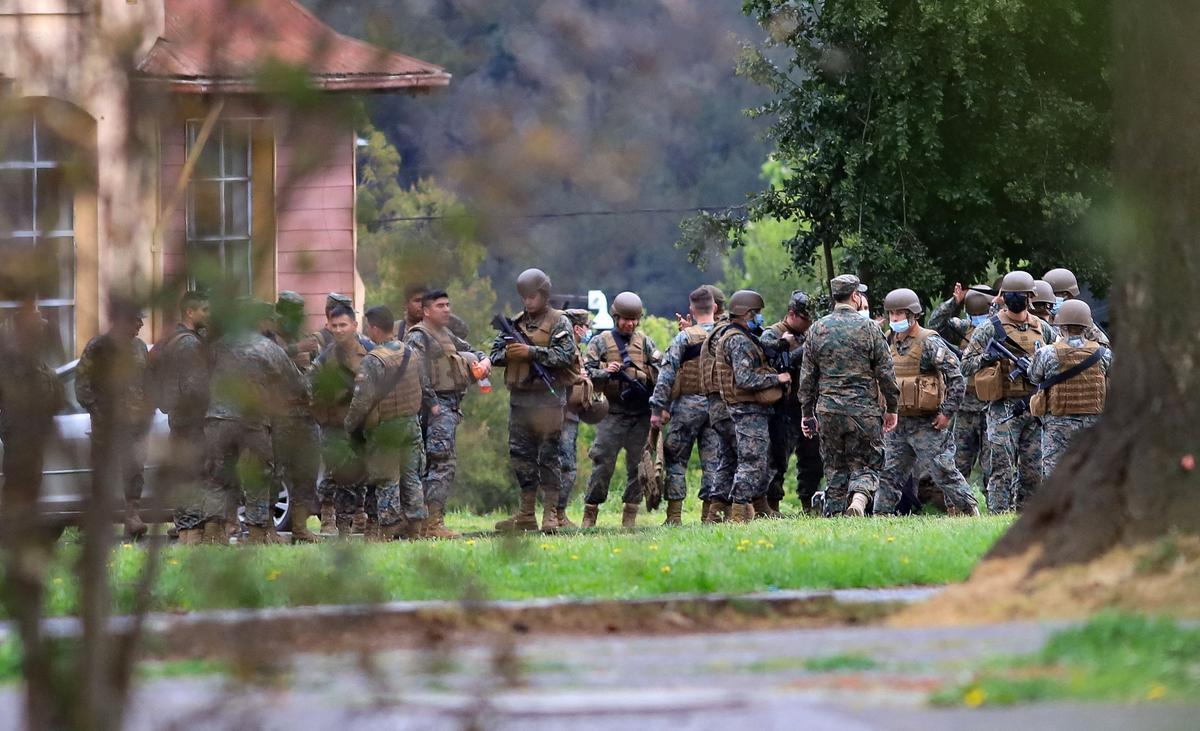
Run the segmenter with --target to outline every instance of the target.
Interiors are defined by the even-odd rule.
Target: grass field
[[[154,588],[153,609],[183,611],[206,608],[264,607],[399,600],[512,599],[540,597],[628,598],[691,592],[739,593],[782,589],[872,587],[940,584],[965,579],[979,558],[1011,523],[1011,515],[974,518],[921,517],[825,520],[805,517],[759,521],[746,525],[700,526],[694,510],[687,511],[684,529],[661,528],[662,514],[641,515],[641,528],[631,535],[618,531],[618,506],[602,513],[601,528],[594,531],[551,536],[533,534],[516,538],[491,535],[448,541],[365,545],[357,542],[275,547],[170,547],[163,552],[162,572]],[[51,573],[47,611],[53,615],[71,614],[77,605],[72,570],[78,546],[65,541]],[[112,560],[115,599],[120,612],[132,606],[134,583],[144,561],[144,551],[127,545],[118,548]],[[499,516],[451,515],[448,523],[458,531],[488,530]]]

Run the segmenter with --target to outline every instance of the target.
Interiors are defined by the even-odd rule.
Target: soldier
[[[634,292],[622,292],[614,298],[611,313],[616,319],[616,329],[604,332],[590,341],[585,362],[585,371],[597,388],[602,389],[610,405],[608,414],[597,427],[596,439],[588,454],[594,466],[589,480],[582,523],[583,528],[595,527],[600,505],[607,499],[609,486],[620,451],[625,450],[627,477],[623,498],[622,526],[626,529],[634,529],[641,499],[641,484],[638,480],[638,466],[646,446],[650,425],[650,399],[661,355],[652,340],[637,329],[643,314],[642,300]]]
[[[124,525],[127,538],[140,538],[148,530],[139,513],[144,481],[147,439],[155,408],[147,389],[147,347],[138,335],[143,325],[144,316],[140,308],[129,302],[114,298],[109,306],[110,330],[92,339],[86,346],[77,366],[75,387],[77,400],[91,415],[92,437],[92,462],[95,481],[110,478],[123,488],[125,506]]]
[[[764,301],[759,293],[749,290],[738,290],[729,299],[730,322],[716,342],[717,363],[713,373],[722,398],[726,404],[734,426],[737,466],[731,489],[721,485],[720,490],[728,490],[722,501],[731,504],[729,518],[730,522],[746,522],[752,519],[758,506],[766,508],[766,493],[770,479],[769,442],[769,420],[775,403],[782,397],[784,387],[791,382],[790,372],[778,373],[769,365],[766,355],[758,341],[758,336],[762,331]]]
[[[1080,289],[1076,278],[1071,270],[1063,268],[1056,268],[1044,273],[1043,280],[1049,283],[1055,294],[1055,304],[1052,308],[1052,313],[1056,313],[1059,308],[1067,301],[1078,299],[1080,295]],[[1093,324],[1084,336],[1088,339],[1095,341],[1108,348],[1111,344],[1107,335],[1093,320]]]
[[[702,494],[702,509],[701,522],[706,523],[720,522],[729,516],[731,504],[725,500],[726,495],[717,488],[732,486],[737,466],[736,436],[732,420],[727,406],[720,393],[719,384],[715,374],[718,364],[717,342],[729,324],[728,314],[724,311],[725,299],[724,293],[713,285],[702,285],[712,293],[714,304],[714,325],[702,346],[699,358],[700,366],[701,389],[707,400],[709,425],[716,437],[717,455],[712,484],[714,489],[706,505]]]
[[[396,340],[405,341],[409,330],[422,321],[424,314],[424,299],[428,291],[427,285],[414,283],[407,286],[404,293],[405,301],[405,319],[397,323],[396,332]]]
[[[781,517],[780,503],[784,496],[784,480],[790,457],[795,454],[797,462],[797,492],[802,508],[812,511],[812,497],[818,492],[823,472],[820,451],[819,439],[804,437],[801,428],[802,416],[795,389],[798,384],[806,335],[812,323],[809,297],[803,290],[792,292],[784,319],[766,329],[760,339],[761,344],[775,363],[791,374],[792,382],[786,387],[784,397],[775,405],[770,424],[771,430],[770,453],[772,474],[766,498],[766,513],[761,517]]]
[[[577,442],[580,420],[580,414],[569,405],[564,412],[564,419],[560,442],[560,454],[561,482],[558,499],[557,517],[559,528],[575,528],[576,526],[567,516],[566,509],[577,478]],[[591,326],[591,312],[585,309],[569,309],[564,312],[571,323],[575,341],[580,345],[576,349],[581,382],[572,388],[579,389],[583,387],[586,380],[582,348]],[[584,408],[582,394],[579,399],[579,408]],[[588,387],[584,392],[591,392]]]
[[[205,442],[204,431],[209,395],[209,366],[204,332],[209,315],[208,296],[189,290],[179,303],[180,321],[149,352],[149,377],[153,399],[158,409],[167,414],[170,431],[172,488],[176,490],[174,520],[180,543],[197,544],[201,542],[203,518],[201,484],[204,474]]]
[[[261,334],[263,323],[273,315],[270,304],[238,302],[235,315],[220,323],[227,331],[213,343],[210,353],[212,368],[209,405],[205,423],[207,477],[203,506],[203,541],[213,543],[227,543],[226,523],[240,496],[244,496],[248,544],[283,543],[275,531],[273,510],[276,475],[270,432],[271,424],[281,414],[281,405],[296,397],[303,386],[294,365],[283,349]]]
[[[1053,346],[1039,349],[1032,360],[1029,376],[1030,382],[1038,386],[1038,394],[1035,398],[1033,412],[1042,418],[1042,453],[1043,475],[1048,477],[1052,473],[1076,434],[1095,425],[1105,406],[1108,372],[1111,365],[1111,350],[1086,336],[1092,325],[1090,306],[1079,300],[1068,300],[1062,304],[1055,318],[1061,337]]]
[[[989,403],[987,414],[987,437],[992,447],[992,471],[986,491],[989,512],[1020,510],[1036,489],[1041,479],[1041,425],[1029,412],[1028,401],[1034,389],[1023,373],[1008,378],[1018,366],[989,347],[994,338],[1017,358],[1031,358],[1038,348],[1056,341],[1053,328],[1030,313],[1028,309],[1034,288],[1034,278],[1026,272],[1014,271],[1004,277],[1000,288],[1005,307],[975,328],[962,360],[962,373],[967,376],[974,376],[978,398]]]
[[[523,340],[514,340],[502,333],[494,341],[490,357],[493,364],[505,368],[505,381],[510,393],[509,436],[510,457],[520,489],[520,507],[515,515],[496,524],[497,530],[537,530],[536,499],[540,487],[543,494],[543,531],[557,531],[557,509],[561,478],[559,455],[564,408],[568,390],[577,377],[578,360],[570,323],[562,312],[548,306],[551,284],[549,277],[539,269],[527,269],[517,277],[517,290],[522,299],[524,310],[512,324]],[[537,375],[533,364],[541,365],[550,382],[549,386]]]
[[[368,477],[366,507],[368,519],[365,535],[367,541],[386,540],[397,537],[413,540],[421,538],[427,513],[421,479],[424,468],[424,452],[419,415],[424,408],[435,419],[439,416],[440,403],[414,348],[393,338],[395,324],[391,311],[379,305],[366,311],[367,331],[376,346],[363,359],[355,383],[353,398],[344,421],[346,434],[361,435],[365,448]]]
[[[294,543],[311,543],[319,540],[306,525],[315,503],[320,467],[320,430],[312,414],[311,388],[306,376],[312,361],[312,351],[302,346],[313,339],[303,333],[304,298],[295,291],[286,290],[281,292],[275,305],[275,316],[271,327],[264,334],[286,351],[294,365],[299,386],[288,391],[293,395],[282,407],[283,411],[272,422],[272,440],[279,480],[288,486],[292,517],[292,539]]]
[[[310,351],[314,357],[323,350],[332,346],[335,340],[334,333],[329,329],[328,324],[315,334],[315,348],[307,342],[303,342],[305,349]],[[325,312],[327,324],[333,310],[339,306],[347,308],[354,312],[353,299],[348,295],[332,292],[327,295],[325,306]]]
[[[665,525],[681,526],[683,504],[687,494],[686,475],[694,444],[698,444],[702,469],[700,495],[703,513],[708,513],[714,495],[720,455],[720,439],[709,424],[708,399],[701,385],[700,353],[708,334],[715,326],[714,318],[715,302],[711,289],[701,286],[689,294],[689,309],[690,323],[674,338],[665,353],[650,402],[652,427],[659,428],[670,423],[664,444],[664,457],[666,478],[667,515]]]
[[[424,528],[426,537],[441,538],[457,538],[461,535],[447,529],[444,524],[444,508],[451,495],[457,465],[456,432],[462,417],[461,404],[467,388],[476,378],[471,367],[475,363],[484,377],[490,373],[491,361],[481,352],[473,350],[469,344],[449,331],[452,316],[449,295],[443,290],[432,290],[423,295],[422,320],[407,326],[406,343],[421,357],[420,366],[435,392],[436,411],[427,411],[424,427],[424,444],[426,464],[424,479],[424,500],[429,514]]]
[[[898,391],[891,356],[879,326],[859,312],[865,308],[865,287],[854,275],[840,275],[831,281],[831,292],[835,305],[833,312],[814,323],[808,332],[798,392],[804,418],[802,428],[804,435],[810,438],[820,433],[820,444],[826,479],[824,515],[862,516],[878,486],[878,476],[884,465],[881,432],[891,432],[897,425]],[[882,393],[884,409],[881,417],[880,398]]]
[[[979,515],[976,500],[968,484],[955,465],[952,424],[965,392],[965,384],[959,359],[936,332],[920,326],[918,317],[923,310],[918,297],[911,289],[896,289],[885,296],[884,305],[891,332],[888,339],[900,396],[897,427],[885,435],[885,466],[882,482],[874,498],[874,514],[894,513],[902,495],[895,485],[913,472],[914,465],[920,465],[919,474],[927,473],[942,492],[949,514]]]
[[[1053,291],[1051,285],[1043,280],[1034,280],[1034,294],[1031,298],[1029,312],[1048,323],[1053,323],[1053,310],[1056,306],[1056,296]]]
[[[963,477],[968,480],[978,459],[985,487],[991,471],[991,462],[989,444],[986,435],[986,417],[987,403],[979,399],[975,391],[974,376],[966,378],[966,392],[954,422],[955,456],[956,466]],[[988,319],[992,298],[980,290],[984,285],[977,285],[966,291],[960,283],[956,283],[953,296],[934,310],[929,319],[929,328],[936,331],[945,340],[956,345],[962,352],[966,349],[974,329]],[[957,317],[957,311],[965,305],[967,319]]]
[[[353,396],[355,380],[362,360],[375,345],[357,335],[357,323],[354,311],[344,305],[338,305],[330,311],[325,329],[332,333],[336,340],[318,355],[308,373],[313,398],[313,415],[320,427],[325,476],[321,489],[334,503],[336,529],[340,537],[349,536],[356,515],[364,509],[365,493],[365,468],[344,427],[346,413]]]

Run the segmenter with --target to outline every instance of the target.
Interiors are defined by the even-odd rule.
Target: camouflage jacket
[[[352,399],[344,423],[347,431],[351,432],[361,427],[372,410],[389,393],[380,391],[385,386],[388,373],[382,361],[377,357],[363,358],[360,371],[354,383]],[[432,387],[427,369],[421,368],[419,372],[421,391],[421,407],[423,411],[429,409],[437,403],[437,396]],[[406,343],[394,340],[381,346],[395,351],[407,347],[411,350],[415,350]],[[415,357],[410,362],[408,367],[419,367],[420,357]]]
[[[961,369],[964,376],[973,376],[983,367],[994,360],[987,352],[988,345],[995,335],[995,327],[990,319],[974,329],[967,347],[963,354]],[[1057,338],[1053,327],[1039,319],[1040,335],[1041,342],[1046,345],[1054,344]]]
[[[748,391],[758,391],[779,385],[778,374],[771,370],[764,357],[762,349],[749,334],[744,331],[740,325],[734,325],[725,340],[722,350],[726,363],[732,368],[734,383],[738,388]]]
[[[802,368],[804,346],[807,340],[807,333],[795,336],[790,345],[784,334],[790,332],[781,320],[765,329],[759,340],[763,347],[770,353],[776,353],[787,352],[790,362],[788,372],[792,377],[792,383],[785,388],[785,397],[776,404],[776,411],[780,413],[790,413],[795,417],[800,410],[800,404],[796,396]]]
[[[302,381],[294,364],[283,349],[257,332],[227,335],[217,340],[210,349],[210,360],[212,372],[208,418],[239,421],[266,426],[275,418],[288,413],[287,406],[299,398]]]
[[[204,420],[208,408],[210,375],[206,348],[200,333],[181,324],[177,324],[174,332],[155,347],[153,376],[161,385],[159,393],[167,403],[157,405],[169,415],[170,422],[173,426],[198,424]]]
[[[147,389],[148,352],[145,342],[135,337],[126,342],[116,342],[109,333],[94,338],[87,344],[77,366],[75,388],[77,401],[96,419],[109,419],[125,425],[147,427],[153,418],[154,408]]]
[[[431,343],[427,334],[419,330],[409,330],[405,328],[408,334],[402,338],[397,338],[414,350],[420,356],[423,382],[432,382],[431,369],[431,348],[433,348],[433,357],[442,357],[436,342]],[[454,344],[457,351],[461,353],[472,353],[478,361],[487,356],[482,352],[473,349],[471,345],[447,329],[445,333]],[[404,327],[403,320],[400,327]]]
[[[45,439],[47,430],[53,428],[53,418],[65,401],[62,385],[54,370],[47,365],[43,357],[32,348],[27,350],[15,347],[0,348],[0,361],[5,364],[0,370],[0,439],[10,440],[15,432],[22,436],[37,440]]]
[[[530,359],[551,371],[572,367],[578,360],[577,346],[569,319],[564,314],[560,314],[558,320],[550,329],[550,344],[546,346],[530,346]],[[541,390],[528,391],[509,388],[511,403],[548,403],[547,399],[554,398]],[[497,335],[492,345],[490,356],[493,366],[507,367],[506,352],[507,342],[502,335]],[[521,313],[514,322],[518,329],[536,328],[541,322],[541,318],[535,319],[531,318],[525,313]],[[559,400],[565,399],[565,389],[560,389]]]
[[[1035,385],[1039,384],[1060,372],[1060,367],[1057,353],[1055,348],[1040,348],[1031,360],[1029,372],[1029,382]],[[1097,365],[1107,377],[1112,361],[1112,351],[1105,346],[1106,351]],[[1069,338],[1068,342],[1073,346],[1080,347],[1084,346],[1083,339],[1091,340],[1092,338],[1085,334],[1084,338]]]
[[[817,412],[853,415],[880,415],[880,393],[888,413],[896,413],[899,393],[890,352],[879,327],[875,322],[861,317],[849,305],[841,304],[835,307],[833,312],[814,323],[808,331],[803,356],[798,394],[804,414],[810,416]]]
[[[670,404],[670,395],[673,388],[677,374],[682,365],[682,354],[688,343],[688,334],[681,330],[672,340],[662,358],[658,375],[650,401],[652,409],[656,411],[666,410]],[[715,327],[715,323],[702,323],[698,325],[708,333]]]
[[[945,384],[945,394],[938,412],[951,417],[961,408],[966,390],[966,380],[961,371],[961,362],[939,334],[934,333],[928,336],[924,342],[919,368],[922,373],[940,372]],[[893,334],[889,338],[889,345],[894,346],[900,355],[905,355],[915,342],[913,338],[907,338],[902,342]]]

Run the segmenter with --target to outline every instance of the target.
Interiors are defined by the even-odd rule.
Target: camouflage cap
[[[296,292],[291,290],[285,290],[278,293],[277,305],[284,304],[304,307],[305,303],[305,300],[303,296]]]
[[[578,326],[585,327],[589,326],[591,319],[591,312],[586,309],[573,308],[565,310],[565,314],[573,326]]]
[[[353,299],[348,295],[335,292],[331,292],[327,295],[326,304],[326,309],[331,308],[337,305],[343,305],[347,307],[353,308]]]
[[[831,294],[836,297],[846,296],[858,292],[868,292],[867,286],[862,284],[857,276],[847,274],[843,274],[836,277],[831,280]]]

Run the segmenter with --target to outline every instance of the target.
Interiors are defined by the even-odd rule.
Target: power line
[[[647,208],[573,211],[501,215],[495,217],[511,219],[545,219],[659,214],[695,213],[702,212],[742,210],[746,208],[745,203],[736,205],[684,207],[680,208]],[[373,223],[417,222],[476,218],[481,216],[469,214],[454,214],[452,215],[405,216],[384,217],[376,219]]]

